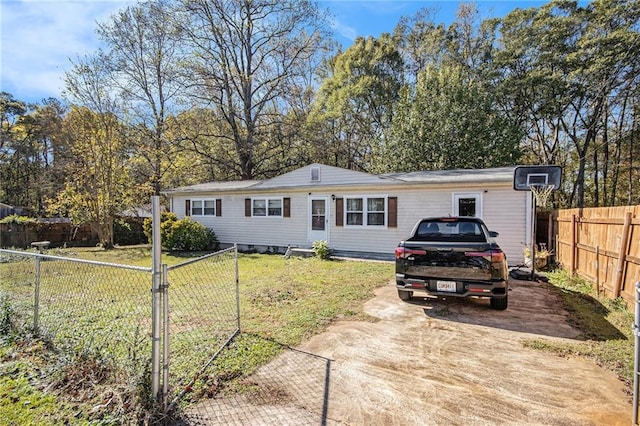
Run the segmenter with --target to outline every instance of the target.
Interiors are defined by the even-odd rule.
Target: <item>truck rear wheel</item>
[[[413,293],[412,291],[408,291],[398,290],[398,295],[401,300],[406,301],[411,300]]]
[[[504,297],[498,298],[491,298],[490,301],[490,305],[492,309],[499,310],[503,310],[507,309],[508,305],[508,297],[506,294]]]

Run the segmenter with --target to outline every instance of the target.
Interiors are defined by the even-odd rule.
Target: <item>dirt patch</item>
[[[409,303],[398,300],[393,283],[379,289],[374,298],[365,304],[365,312],[380,320],[375,323],[340,321],[302,345],[298,350],[290,350],[260,370],[250,379],[259,391],[233,397],[206,401],[189,411],[190,424],[374,424],[397,425],[430,424],[441,425],[511,424],[546,425],[627,425],[631,423],[631,403],[622,383],[611,373],[586,360],[574,358],[566,358],[524,347],[522,342],[528,338],[575,339],[579,333],[567,323],[567,314],[554,294],[538,283],[511,280],[510,307],[505,311],[490,310],[487,300],[415,298]]]

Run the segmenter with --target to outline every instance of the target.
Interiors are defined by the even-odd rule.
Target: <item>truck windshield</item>
[[[464,242],[485,242],[486,238],[478,222],[461,220],[428,220],[420,223],[412,240],[439,241]]]

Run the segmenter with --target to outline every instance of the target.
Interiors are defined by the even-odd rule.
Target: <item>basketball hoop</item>
[[[560,188],[562,171],[561,166],[551,165],[530,165],[528,166],[517,166],[514,170],[514,177],[513,188],[517,191],[530,191],[534,197],[531,203],[531,211],[530,215],[526,220],[530,221],[531,230],[529,244],[529,253],[532,253],[531,272],[530,279],[533,281],[535,277],[536,261],[535,263],[536,241],[537,206],[547,206],[552,192]]]
[[[535,199],[537,205],[543,207],[547,205],[549,198],[555,187],[553,184],[548,185],[546,184],[531,184],[529,187]]]

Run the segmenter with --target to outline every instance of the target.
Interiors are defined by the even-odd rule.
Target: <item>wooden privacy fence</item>
[[[31,243],[35,241],[49,241],[52,247],[56,247],[64,245],[73,246],[95,246],[98,241],[97,235],[88,225],[74,226],[70,223],[0,223],[0,248],[29,248]]]
[[[31,243],[35,241],[49,241],[51,247],[68,246],[95,246],[99,242],[97,233],[88,225],[76,226],[69,222],[41,222],[14,223],[0,223],[0,248],[29,248]],[[125,217],[117,220],[114,224],[114,243],[120,245],[147,244],[147,239],[143,231],[143,218]]]
[[[598,293],[611,298],[622,297],[631,308],[635,304],[635,283],[640,281],[640,206],[613,207],[558,210],[556,220],[557,224],[556,259],[564,269],[595,283]]]

